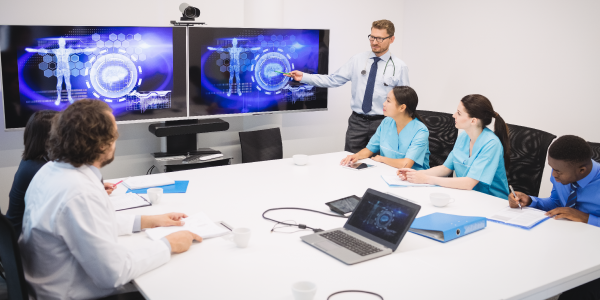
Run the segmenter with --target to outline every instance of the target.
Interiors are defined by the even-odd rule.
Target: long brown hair
[[[49,156],[51,160],[69,163],[75,167],[79,167],[84,164],[91,164],[95,162],[112,143],[118,138],[118,134],[112,120],[111,115],[112,110],[105,102],[98,100],[85,99],[79,100],[68,106],[65,110],[60,113],[58,118],[53,124],[49,141],[48,140]]]
[[[491,103],[486,97],[478,94],[466,95],[461,101],[466,111],[470,117],[479,119],[484,127],[491,124],[492,118],[495,118],[494,131],[503,146],[505,167],[507,173],[510,165],[510,142],[508,134],[509,131],[507,125],[501,116],[496,112],[495,112]]]
[[[414,119],[415,118],[419,119],[422,123],[426,125],[424,119],[418,114],[416,110],[418,103],[418,97],[416,91],[412,88],[408,86],[395,86],[393,89],[393,93],[395,98],[398,105],[402,105],[402,104],[406,105],[406,110],[410,117]]]
[[[24,133],[24,150],[22,156],[23,160],[41,160],[47,158],[46,144],[48,140],[50,133],[52,123],[58,114],[58,111],[46,110],[42,110],[37,112],[36,112],[31,116],[26,125]]]

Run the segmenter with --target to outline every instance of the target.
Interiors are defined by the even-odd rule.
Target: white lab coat
[[[143,248],[129,249],[117,243],[117,236],[132,233],[135,215],[116,215],[108,196],[100,180],[88,166],[74,167],[68,163],[50,162],[39,170],[31,182],[25,196],[26,209],[24,213],[23,230],[19,243],[23,259],[25,278],[31,286],[30,295],[39,299],[82,299],[97,298],[116,293],[120,287],[135,278],[169,261],[170,251],[163,241],[156,241]]]

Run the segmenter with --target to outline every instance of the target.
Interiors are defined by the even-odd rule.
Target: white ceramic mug
[[[147,194],[151,203],[153,204],[157,204],[161,201],[163,194],[163,189],[161,188],[150,188],[147,190]]]
[[[233,240],[237,246],[237,247],[242,248],[246,248],[248,245],[251,234],[251,230],[248,228],[236,228],[232,230],[233,236]]]
[[[448,194],[440,193],[431,193],[430,196],[430,200],[432,204],[433,205],[437,207],[443,207],[455,201],[455,199],[451,198]]]
[[[308,281],[301,281],[293,284],[292,285],[292,293],[294,297],[295,300],[313,300],[316,293],[317,288],[316,284],[313,283]]]
[[[309,160],[308,155],[298,154],[297,155],[293,155],[293,159],[295,164],[299,166],[307,165]]]

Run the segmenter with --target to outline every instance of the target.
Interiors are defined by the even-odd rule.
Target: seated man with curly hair
[[[180,231],[135,249],[126,248],[118,243],[117,236],[139,231],[146,228],[182,225],[184,214],[179,213],[151,216],[116,214],[104,186],[100,169],[113,161],[118,132],[115,119],[109,106],[102,101],[85,99],[75,102],[62,111],[52,126],[48,143],[49,161],[34,176],[26,192],[22,233],[19,243],[22,255],[25,277],[30,285],[30,296],[39,299],[92,299],[136,290],[129,282],[139,276],[168,262],[171,252],[177,253],[187,251],[194,240],[201,241],[201,237],[188,231]]]

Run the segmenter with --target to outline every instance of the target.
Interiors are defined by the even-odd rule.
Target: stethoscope
[[[390,61],[392,62],[393,66],[393,78],[395,75],[395,64],[393,60],[391,60],[391,56],[390,56],[387,61],[384,69],[383,76],[385,76],[385,73],[387,69],[387,67]],[[361,72],[362,75],[366,75],[366,67],[368,63],[371,58],[367,59],[367,60],[363,69]],[[388,84],[384,82],[384,85],[387,86],[388,86]]]

